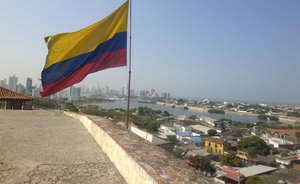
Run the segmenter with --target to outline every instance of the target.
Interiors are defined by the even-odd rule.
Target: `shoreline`
[[[285,123],[290,125],[294,125],[296,122],[300,122],[300,118],[294,117],[288,118],[290,117],[282,116],[275,116],[278,117],[280,122]],[[246,116],[253,117],[257,118],[259,114],[246,113],[230,111],[226,110],[224,110],[225,112],[225,114],[231,115],[242,116]],[[200,107],[190,106],[186,106],[188,107],[188,111],[195,112],[203,112],[208,113],[208,110],[210,109]],[[169,103],[156,102],[157,105],[161,105],[170,107],[175,105],[175,108],[182,109],[184,109],[184,107],[183,105],[167,104]]]

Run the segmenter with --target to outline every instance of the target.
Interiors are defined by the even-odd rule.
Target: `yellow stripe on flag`
[[[98,45],[110,39],[117,33],[127,31],[128,4],[128,1],[121,6],[121,7],[105,18],[98,22],[90,26],[78,31],[70,33],[64,33],[51,36],[45,38],[49,50],[44,68],[45,69],[56,63],[61,62],[79,55],[93,51]]]

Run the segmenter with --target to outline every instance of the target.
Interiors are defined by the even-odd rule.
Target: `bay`
[[[256,117],[239,115],[227,114],[214,114],[206,112],[199,112],[181,109],[175,109],[168,106],[161,105],[148,103],[141,103],[134,101],[130,103],[130,108],[137,108],[140,106],[145,106],[156,110],[167,111],[172,114],[176,116],[189,116],[194,115],[211,118],[217,120],[223,118],[227,118],[236,121],[251,123],[255,123],[259,121]],[[93,105],[98,105],[102,108],[107,109],[113,109],[118,108],[127,109],[127,102],[123,101],[119,101],[115,102],[97,103],[93,103]]]

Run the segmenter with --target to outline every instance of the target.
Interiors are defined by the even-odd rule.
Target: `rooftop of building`
[[[225,142],[223,139],[214,137],[207,137],[203,138],[205,142],[207,140],[208,141],[217,143],[222,144],[226,143]]]
[[[0,88],[0,101],[15,100],[30,100],[34,99],[32,97],[20,94],[17,93],[5,88],[1,87]]]
[[[286,129],[277,129],[267,128],[267,132],[268,131],[273,134],[277,133],[278,134],[284,135],[295,136],[296,133],[299,132],[300,132],[300,130]]]
[[[263,165],[254,165],[252,166],[246,167],[238,169],[237,172],[241,173],[242,174],[246,177],[249,177],[262,174],[274,171],[278,168],[276,168]]]
[[[191,128],[204,132],[206,132],[212,128],[201,125],[192,125]]]

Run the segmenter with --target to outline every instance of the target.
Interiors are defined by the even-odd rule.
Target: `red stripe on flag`
[[[96,62],[84,65],[84,66],[67,77],[63,78],[60,80],[52,84],[43,87],[43,88],[40,92],[41,96],[43,97],[51,95],[55,93],[82,81],[89,73],[91,73],[110,68],[117,67],[126,66],[126,49],[122,49],[120,50],[103,54]]]

